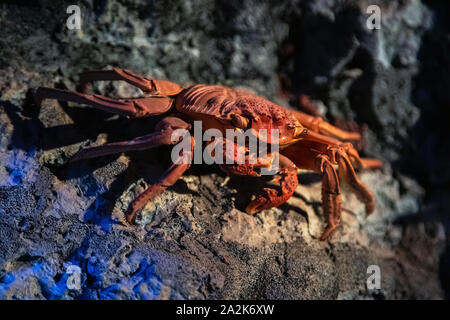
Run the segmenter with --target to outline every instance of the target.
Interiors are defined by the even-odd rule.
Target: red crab
[[[172,141],[171,136],[175,129],[191,130],[193,121],[202,121],[203,130],[214,128],[225,134],[226,129],[274,129],[279,129],[279,166],[270,186],[256,192],[256,197],[248,204],[246,211],[250,214],[281,205],[291,197],[298,184],[297,173],[298,168],[311,170],[322,174],[322,194],[323,208],[328,224],[321,237],[322,241],[327,239],[338,225],[341,217],[340,178],[350,186],[360,200],[365,203],[367,215],[374,211],[374,197],[368,189],[357,177],[354,168],[373,168],[381,166],[381,162],[374,159],[361,159],[351,143],[340,140],[360,140],[360,134],[343,131],[316,117],[281,107],[263,98],[248,92],[215,85],[196,85],[186,88],[165,80],[155,80],[140,76],[128,70],[115,68],[107,71],[91,71],[81,74],[80,79],[83,93],[51,88],[39,87],[34,95],[38,104],[44,99],[53,99],[75,102],[129,117],[138,117],[164,115],[153,132],[129,141],[110,143],[80,150],[71,160],[79,160],[134,150],[142,150],[164,145],[175,145],[179,141]],[[136,213],[147,203],[175,183],[191,165],[184,162],[174,162],[157,183],[153,184],[133,201],[127,219],[131,223]],[[145,93],[144,97],[125,99],[113,99],[103,96],[86,94],[88,84],[96,80],[122,80],[141,89]],[[246,159],[245,164],[223,164],[219,167],[230,175],[259,176],[261,167],[267,167],[274,155],[270,153],[266,159],[261,159],[255,164]],[[194,152],[181,152],[180,157],[192,157]],[[269,135],[267,142],[271,144]]]

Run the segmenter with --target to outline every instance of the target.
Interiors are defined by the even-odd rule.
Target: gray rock
[[[78,1],[83,14],[81,31],[65,28],[67,2],[40,1],[34,5],[0,4],[0,299],[410,299],[436,299],[445,297],[448,257],[448,208],[445,204],[445,190],[428,200],[430,186],[418,184],[429,179],[407,174],[394,161],[402,158],[411,138],[410,131],[422,120],[423,106],[411,98],[415,78],[422,73],[418,61],[424,35],[433,28],[433,10],[419,1],[378,1],[383,7],[383,31],[371,33],[364,29],[364,6],[345,9],[352,1],[288,1],[281,3],[246,1],[153,1]],[[360,177],[375,193],[377,211],[366,219],[363,205],[344,187],[342,224],[328,243],[317,240],[325,225],[320,199],[320,183],[302,170],[299,175],[300,184],[294,195],[286,204],[251,217],[242,211],[255,185],[236,177],[224,185],[225,176],[215,167],[195,166],[169,190],[146,206],[135,227],[125,224],[124,218],[128,205],[136,195],[159,176],[169,164],[170,149],[112,156],[70,164],[65,163],[80,147],[127,139],[150,132],[154,120],[134,120],[115,117],[100,111],[46,100],[38,110],[31,100],[31,91],[38,86],[55,86],[75,89],[80,71],[113,66],[132,69],[136,72],[182,84],[205,83],[244,87],[280,103],[289,104],[279,95],[278,76],[284,72],[292,77],[293,90],[305,90],[321,101],[328,118],[339,115],[368,125],[367,146],[362,152],[386,160],[383,170],[361,172]],[[93,90],[113,96],[135,96],[141,94],[126,85],[98,83]],[[369,290],[366,284],[370,264],[381,267],[381,290]],[[293,60],[278,59],[283,41],[294,41],[295,53]],[[344,77],[352,67],[362,70],[353,77]],[[425,95],[435,93],[426,87]]]

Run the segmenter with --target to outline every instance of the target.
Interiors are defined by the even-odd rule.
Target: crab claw
[[[279,169],[276,176],[272,179],[271,184],[275,185],[277,189],[273,188],[264,188],[264,191],[248,204],[245,211],[249,214],[255,214],[263,210],[278,206],[286,202],[293,194],[298,184],[297,173],[297,167],[287,158],[279,154]]]
[[[277,206],[277,203],[280,202],[280,204],[286,201],[290,196],[289,194],[286,194],[285,197],[279,197],[278,192],[274,189],[268,188],[264,188],[265,194],[258,196],[247,205],[246,210],[247,213],[253,215],[267,209]]]

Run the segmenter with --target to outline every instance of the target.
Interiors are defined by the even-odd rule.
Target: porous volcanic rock
[[[366,27],[368,1],[258,1],[193,1],[97,0],[67,1],[34,0],[0,2],[0,299],[379,299],[444,298],[449,291],[449,222],[448,163],[448,126],[432,126],[449,104],[449,29],[445,22],[445,1],[369,1],[382,7],[382,28],[371,32]],[[376,196],[376,211],[367,218],[362,204],[344,187],[342,223],[328,243],[317,240],[325,225],[320,198],[320,178],[301,169],[298,189],[287,203],[253,217],[242,211],[258,183],[255,179],[235,177],[226,183],[224,174],[215,166],[194,166],[172,188],[146,206],[135,227],[123,222],[129,202],[170,165],[170,148],[130,153],[67,164],[67,159],[83,146],[125,140],[151,132],[155,119],[127,119],[75,104],[45,100],[40,109],[33,103],[32,92],[38,86],[76,89],[80,71],[113,67],[127,68],[152,77],[167,79],[185,85],[204,83],[243,87],[285,106],[296,107],[289,98],[304,92],[321,103],[323,115],[332,122],[338,118],[367,125],[363,155],[383,159],[384,168],[358,174]],[[135,96],[141,94],[124,83],[99,83],[92,89],[110,96]],[[68,30],[66,8],[76,1],[82,12],[82,30]],[[379,265],[381,272],[381,289],[367,289],[368,266]],[[281,89],[279,78],[287,79],[288,86]]]

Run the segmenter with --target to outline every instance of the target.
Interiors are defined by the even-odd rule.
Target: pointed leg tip
[[[320,239],[320,241],[324,241],[329,240],[337,227],[338,226],[328,226],[324,231],[321,236]]]
[[[254,215],[268,208],[268,201],[263,197],[261,196],[253,200],[247,205],[246,209],[246,213],[252,215]]]
[[[126,220],[130,225],[134,224],[134,221],[135,213],[131,212],[130,214],[126,215]]]
[[[372,201],[368,203],[367,202],[365,206],[366,208],[366,216],[368,216],[372,214],[375,210],[375,203]]]
[[[263,210],[259,210],[250,203],[251,204],[247,205],[246,209],[246,213],[250,215],[254,215],[258,213]]]
[[[135,219],[136,215],[140,209],[136,204],[135,202],[132,202],[128,211],[128,213],[125,218],[128,223],[128,224],[133,225],[135,224]]]

